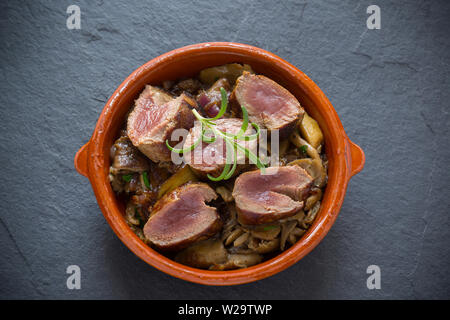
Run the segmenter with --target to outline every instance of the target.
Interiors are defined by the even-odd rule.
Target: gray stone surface
[[[177,1],[4,1],[0,2],[0,102],[1,106],[0,147],[1,170],[0,233],[0,298],[53,298],[76,299],[84,298],[153,299],[159,298],[248,299],[260,298],[293,299],[379,299],[450,298],[450,223],[449,219],[450,197],[449,105],[450,97],[450,1],[232,1],[200,1],[195,4]],[[152,58],[177,47],[205,41],[233,41],[251,44],[271,51],[299,67],[319,85],[334,105],[350,138],[365,149],[367,160],[364,171],[352,179],[339,218],[323,242],[303,260],[280,274],[252,284],[230,287],[210,287],[188,283],[165,275],[141,261],[122,244],[104,220],[87,179],[77,174],[73,167],[73,158],[78,148],[88,140],[105,102],[119,84],[136,68]],[[78,264],[82,271],[82,290],[66,289],[66,266]],[[66,9],[69,4],[78,4],[82,12],[81,30],[67,30]],[[368,290],[366,268],[373,264],[379,265],[382,273],[382,290]],[[381,30],[368,30],[366,8],[373,2],[381,7]]]

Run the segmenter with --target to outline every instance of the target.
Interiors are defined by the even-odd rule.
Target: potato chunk
[[[306,113],[305,113],[303,118],[301,122],[299,122],[299,128],[302,135],[307,141],[310,144],[315,148],[317,148],[323,141],[323,134],[316,120],[315,120]]]
[[[197,181],[198,179],[188,166],[185,166],[179,170],[174,174],[167,180],[162,184],[158,192],[158,199],[159,199],[165,194],[186,183],[192,181]]]

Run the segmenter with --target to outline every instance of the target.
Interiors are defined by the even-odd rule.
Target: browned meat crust
[[[216,209],[204,204],[217,198],[215,191],[205,183],[191,183],[179,187],[167,194],[154,205],[151,211],[151,215],[144,227],[144,235],[153,245],[162,250],[179,250],[184,248],[197,241],[206,239],[217,233],[222,228],[222,223]]]
[[[233,196],[235,199],[239,223],[246,225],[255,225],[268,223],[291,216],[303,208],[304,204],[303,200],[308,195],[313,182],[312,177],[303,169],[297,166],[290,166],[286,167],[271,167],[266,169],[266,174],[264,175],[258,170],[242,173],[236,180],[233,192]]]
[[[248,112],[250,121],[255,123],[271,131],[276,130],[280,130],[280,137],[286,137],[292,130],[296,122],[303,117],[304,111],[297,99],[287,90],[274,81],[262,75],[255,75],[244,71],[244,74],[238,78],[235,88],[230,98],[234,101],[232,104],[236,112],[240,113],[240,106],[244,106]]]
[[[217,137],[216,141],[212,143],[201,143],[191,152],[185,155],[185,160],[196,173],[202,176],[209,174],[216,176],[220,175],[226,163],[226,151],[225,143],[222,138]],[[220,119],[215,121],[217,129],[221,131],[233,134],[237,134],[242,126],[242,119],[231,118],[229,119]],[[200,138],[201,128],[200,126],[195,126],[190,132],[186,139],[185,147],[191,146],[196,141]],[[242,140],[237,143],[256,153],[257,140],[246,141]],[[245,156],[240,150],[238,153],[237,160],[238,166],[235,172],[237,174],[247,163]],[[245,134],[247,135],[255,133],[255,131],[249,126]]]
[[[143,153],[148,157],[155,162],[166,161],[171,161],[171,155],[170,151],[165,144],[166,139],[170,139],[171,134],[175,129],[180,128],[189,129],[193,126],[195,117],[191,112],[192,108],[198,108],[195,100],[184,94],[175,99],[156,87],[147,86],[135,103],[135,108],[128,117],[127,126],[128,135],[133,144]]]

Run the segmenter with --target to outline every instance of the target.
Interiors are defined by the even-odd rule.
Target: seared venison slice
[[[195,117],[191,112],[192,108],[197,108],[196,101],[184,94],[175,99],[160,89],[148,85],[135,102],[135,108],[128,117],[127,128],[128,135],[133,144],[144,154],[154,162],[167,161],[171,161],[171,155],[170,151],[165,144],[166,139],[170,140],[170,136],[173,131],[178,128],[190,129],[193,126]]]
[[[280,130],[280,137],[286,137],[294,126],[295,122],[303,117],[304,111],[297,99],[287,90],[274,81],[262,75],[255,75],[244,71],[244,74],[237,79],[237,82],[231,98],[234,102],[233,104],[237,112],[240,112],[240,106],[244,106],[248,112],[250,121],[270,130]]]
[[[236,179],[233,194],[235,201],[238,214],[238,219],[241,224],[248,225],[256,225],[268,223],[291,216],[303,208],[304,204],[303,201],[309,193],[313,182],[312,177],[303,169],[297,166],[289,166],[285,167],[274,167],[266,168],[266,173],[264,176],[260,170],[251,171],[243,173]]]
[[[216,199],[217,195],[213,189],[204,183],[191,183],[179,187],[164,196],[153,206],[150,217],[143,229],[145,237],[156,247],[162,250],[178,250],[183,249],[195,242],[209,238],[218,232],[222,228],[222,223],[218,214],[216,208],[208,206],[204,203]]]
[[[197,174],[202,175],[210,174],[214,176],[220,175],[226,163],[226,142],[220,137],[216,137],[215,141],[211,143],[203,142],[197,145],[193,151],[185,154],[185,161]],[[243,122],[242,119],[231,118],[229,119],[219,119],[215,121],[217,130],[231,134],[237,134],[240,130]],[[201,132],[201,125],[197,122],[186,138],[184,149],[195,143],[200,138]],[[241,151],[237,151],[237,166],[236,173],[245,166],[247,161],[245,154]],[[256,153],[257,141],[256,139],[251,141],[239,140],[238,143],[248,149]],[[256,133],[250,125],[246,130],[245,135],[248,135]],[[207,137],[211,135],[206,132]],[[232,155],[234,153],[230,150]]]

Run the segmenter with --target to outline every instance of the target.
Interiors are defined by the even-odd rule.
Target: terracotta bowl
[[[89,178],[99,205],[108,223],[123,243],[139,257],[149,264],[166,273],[184,280],[209,285],[232,285],[246,283],[266,278],[283,270],[300,260],[314,248],[325,236],[335,221],[343,202],[349,180],[354,175],[362,170],[365,160],[364,154],[360,147],[350,141],[345,132],[336,112],[327,98],[317,85],[302,72],[276,55],[259,48],[242,44],[227,42],[214,42],[191,45],[168,52],[146,63],[131,74],[116,90],[106,104],[100,116],[91,139],[78,152],[75,157],[75,168],[81,174]],[[248,268],[228,271],[211,271],[192,268],[175,262],[165,257],[142,242],[127,225],[123,216],[125,207],[116,197],[108,180],[110,148],[118,134],[128,110],[146,84],[160,85],[164,80],[175,80],[182,77],[195,76],[201,69],[233,62],[250,64],[257,73],[263,74],[276,81],[294,94],[309,114],[319,122],[324,134],[326,154],[329,160],[328,183],[324,195],[320,211],[314,223],[307,232],[295,245],[272,259]]]

